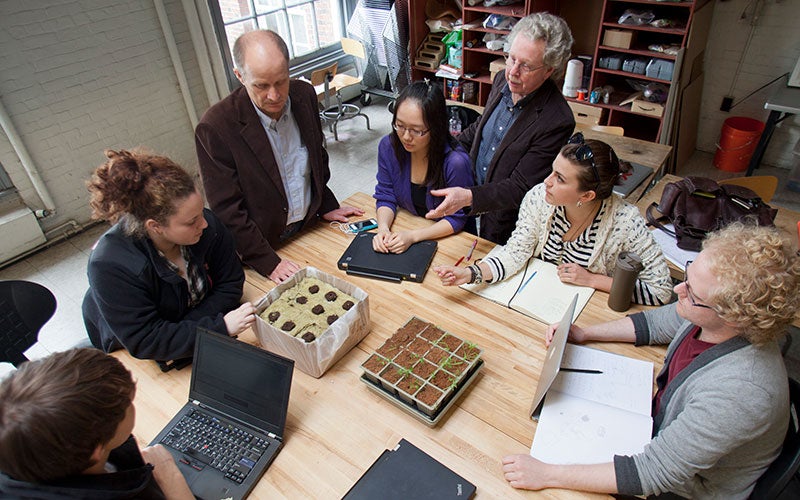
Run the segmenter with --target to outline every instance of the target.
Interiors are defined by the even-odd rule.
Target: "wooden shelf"
[[[475,32],[489,33],[503,35],[509,35],[511,31],[509,30],[499,30],[491,28],[486,28],[482,27],[470,28],[464,29],[464,31]]]
[[[666,84],[667,85],[671,84],[671,80],[666,80],[649,77],[645,74],[640,74],[627,72],[623,71],[606,69],[602,68],[596,68],[593,70],[597,73],[602,73],[620,76],[628,78],[633,78],[637,79],[644,80]]]
[[[663,53],[649,50],[637,49],[625,49],[616,47],[606,46],[601,45],[597,48],[602,51],[610,51],[620,53],[624,53],[636,55],[667,60],[676,60],[676,56],[670,55]]]
[[[627,4],[644,4],[658,6],[686,7],[690,7],[693,6],[694,2],[688,1],[679,2],[675,2],[660,0],[608,0],[611,2],[615,2]]]
[[[510,16],[520,18],[524,17],[526,14],[525,3],[521,3],[508,6],[495,6],[491,7],[479,6],[470,6],[464,2],[463,13],[472,12],[476,12],[488,14],[498,14],[506,16]]]
[[[601,26],[608,28],[628,30],[641,31],[674,35],[683,36],[687,33],[687,28],[659,28],[647,25],[639,25],[621,24],[613,22],[603,22]]]
[[[468,51],[488,54],[495,55],[499,57],[502,57],[506,54],[502,51],[491,50],[484,47],[464,47],[463,50]]]

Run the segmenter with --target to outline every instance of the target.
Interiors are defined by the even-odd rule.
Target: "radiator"
[[[0,216],[0,234],[4,235],[0,240],[0,264],[13,258],[46,242],[46,239],[36,218],[33,212],[26,207],[21,207]]]

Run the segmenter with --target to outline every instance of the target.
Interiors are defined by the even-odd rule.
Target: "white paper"
[[[545,397],[531,449],[532,456],[548,463],[562,464],[575,463],[587,464],[610,462],[614,455],[629,455],[639,453],[650,440],[652,431],[651,404],[653,377],[653,363],[567,343],[560,367],[590,370],[598,370],[603,373],[559,372]]]
[[[530,452],[531,456],[547,463],[558,464],[588,464],[612,462],[614,455],[629,455],[640,453],[649,442],[652,429],[652,418],[648,415],[641,415],[598,403],[566,395],[551,389],[546,397]]]
[[[691,260],[695,260],[700,252],[691,251],[682,249],[677,246],[677,241],[674,237],[660,229],[656,228],[651,230],[654,238],[664,254],[665,258],[676,266],[681,270],[685,270],[685,263]],[[674,227],[671,223],[663,226],[674,232]]]
[[[550,389],[602,404],[608,404],[624,410],[649,416],[651,412],[653,363],[635,359],[573,344],[566,344],[561,364],[561,368],[570,368],[600,370],[602,374],[591,374],[560,371]]]

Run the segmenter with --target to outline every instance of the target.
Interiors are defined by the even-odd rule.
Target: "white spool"
[[[579,89],[581,86],[583,74],[583,63],[577,59],[573,59],[568,62],[562,92],[564,96],[576,98]]]

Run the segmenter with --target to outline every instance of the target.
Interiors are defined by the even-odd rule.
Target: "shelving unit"
[[[481,41],[486,33],[508,35],[511,30],[497,30],[480,26],[462,30],[462,74],[475,74],[474,78],[461,76],[461,82],[476,82],[476,105],[484,106],[492,86],[489,68],[490,62],[504,56],[503,50],[488,50]],[[462,19],[465,26],[474,23],[481,24],[488,15],[495,14],[514,17],[520,19],[532,12],[543,11],[555,12],[557,2],[553,0],[523,0],[522,2],[507,6],[484,7],[483,5],[470,6],[466,1],[463,2]],[[412,57],[429,32],[425,22],[425,0],[409,0],[409,40]],[[432,78],[437,71],[412,64],[412,79]],[[471,40],[476,44],[472,47],[466,46]]]
[[[605,0],[600,19],[589,90],[610,84],[614,89],[608,104],[601,103],[593,104],[586,101],[569,100],[590,106],[598,107],[607,110],[602,116],[600,124],[621,126],[625,128],[627,135],[646,140],[657,141],[662,133],[664,116],[655,116],[642,114],[631,111],[631,104],[619,105],[635,91],[627,84],[626,79],[636,80],[645,83],[654,82],[663,84],[668,87],[673,86],[679,75],[673,74],[672,81],[631,72],[599,67],[600,59],[609,56],[620,56],[624,60],[631,57],[669,61],[676,64],[676,56],[650,50],[648,46],[653,44],[676,45],[682,48],[686,47],[696,5],[696,1],[668,2],[653,0]],[[648,25],[619,24],[618,20],[627,9],[650,10],[655,14],[655,19],[672,19],[679,23],[679,27],[659,28]],[[625,48],[603,45],[605,35],[608,29],[622,30],[634,34],[630,48]]]

